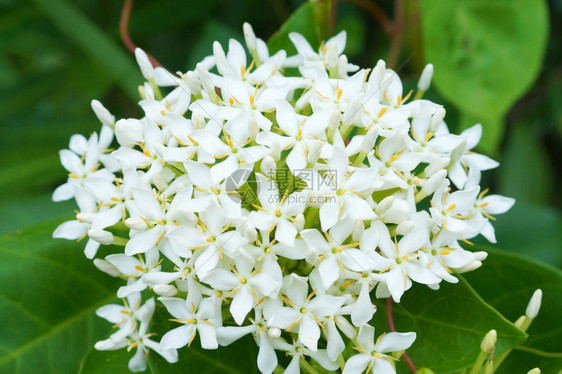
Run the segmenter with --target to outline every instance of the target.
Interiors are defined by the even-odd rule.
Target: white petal
[[[278,362],[277,357],[275,351],[265,336],[265,332],[261,334],[260,345],[257,360],[258,367],[261,372],[265,374],[271,374],[276,367]]]
[[[154,248],[158,240],[164,232],[163,226],[158,225],[143,232],[139,232],[128,241],[125,248],[125,255],[130,256],[140,253],[144,253],[153,248]]]
[[[329,255],[321,261],[318,267],[319,271],[322,281],[323,285],[326,290],[340,277],[340,272],[337,255]]]
[[[204,349],[218,349],[218,344],[217,340],[215,327],[202,322],[197,324],[197,331],[198,331],[201,343],[201,347]]]
[[[370,354],[365,353],[361,353],[355,355],[348,359],[345,366],[342,374],[358,374],[363,373],[368,366],[373,358]]]
[[[140,372],[146,370],[147,365],[146,363],[146,359],[144,350],[139,347],[138,347],[133,357],[129,360],[128,365],[129,370],[133,372]]]
[[[383,336],[379,342],[377,346],[377,351],[381,353],[394,352],[404,350],[408,348],[412,345],[416,338],[416,333],[412,332],[404,333],[390,332]]]
[[[172,330],[166,333],[162,338],[161,342],[161,346],[163,350],[174,349],[178,349],[183,347],[187,345],[193,335],[196,327],[191,324],[183,325]]]
[[[493,215],[497,214],[501,214],[506,212],[515,204],[515,199],[499,195],[491,195],[483,198],[481,203],[488,203],[488,205],[483,208],[486,212]]]
[[[88,229],[89,225],[86,223],[82,223],[75,220],[71,221],[67,221],[61,224],[57,227],[53,233],[53,238],[61,238],[71,240],[75,240],[83,236]]]
[[[242,325],[246,316],[252,308],[254,304],[254,300],[251,293],[250,289],[246,286],[241,286],[238,292],[234,296],[230,307],[230,311],[235,321],[238,325]]]
[[[217,340],[221,346],[227,346],[243,337],[243,336],[248,334],[254,332],[256,328],[252,325],[248,325],[250,326],[234,327],[236,326],[218,327],[216,331]]]
[[[317,343],[320,336],[320,329],[317,323],[313,318],[308,315],[304,315],[300,322],[299,335],[299,340],[308,348],[312,351],[316,352],[317,348]]]
[[[192,317],[192,313],[189,312],[187,303],[185,299],[178,298],[160,297],[159,299],[166,307],[169,313],[176,318],[180,320],[186,320]]]
[[[376,310],[371,303],[371,299],[369,293],[369,287],[368,282],[363,282],[361,285],[361,290],[359,296],[357,300],[353,305],[351,316],[352,322],[355,326],[360,326],[370,321],[372,317]]]

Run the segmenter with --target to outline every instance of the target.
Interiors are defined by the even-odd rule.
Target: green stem
[[[155,95],[155,99],[160,101],[163,97],[159,88],[154,79],[149,79],[148,81],[150,84],[153,90]]]
[[[113,245],[124,246],[122,247],[126,246],[129,240],[128,239],[116,236],[113,237],[113,241],[111,244]]]
[[[311,365],[305,360],[307,359],[302,358],[299,363],[300,363],[301,368],[306,372],[310,374],[319,374],[317,370]]]
[[[274,369],[273,373],[276,374],[283,374],[285,370],[284,368],[279,365]]]
[[[470,374],[478,374],[488,355],[487,353],[480,351],[475,363],[471,369],[469,373]]]
[[[320,42],[324,41],[328,39],[332,33],[332,29],[333,27],[331,19],[332,9],[332,0],[309,0],[313,10],[313,14],[315,22],[317,35]]]
[[[413,101],[417,100],[422,99],[426,91],[421,90],[417,90],[417,91],[413,99]]]
[[[363,162],[363,161],[367,155],[365,152],[361,151],[356,157],[353,163],[353,166],[359,167]]]
[[[394,18],[392,26],[391,41],[388,60],[387,61],[387,66],[392,69],[396,67],[398,60],[402,43],[403,33],[404,4],[404,0],[394,0]]]
[[[343,371],[346,363],[345,358],[344,359],[343,354],[340,354],[337,359],[339,365],[341,370]]]
[[[517,346],[512,349],[516,350],[528,352],[542,357],[555,358],[562,358],[562,352],[546,352],[541,350],[526,346]]]

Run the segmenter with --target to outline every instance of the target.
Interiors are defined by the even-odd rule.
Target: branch
[[[392,297],[388,297],[387,300],[386,307],[386,311],[387,319],[389,326],[391,332],[396,332],[396,330],[393,319],[392,314]],[[405,351],[403,355],[404,360],[413,374],[417,372],[417,370],[411,359],[409,357]]]
[[[340,0],[354,5],[365,10],[381,25],[383,29],[387,34],[391,34],[393,30],[393,25],[392,23],[384,11],[374,2],[367,0]]]
[[[128,26],[133,5],[133,0],[125,0],[123,6],[119,26],[120,36],[122,41],[125,46],[130,52],[134,54],[136,48],[137,48],[136,44],[132,40],[128,31]],[[154,67],[158,67],[162,66],[153,56],[147,53],[148,58]]]

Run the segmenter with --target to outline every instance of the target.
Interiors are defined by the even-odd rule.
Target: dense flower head
[[[146,351],[153,350],[171,362],[177,361],[177,350],[199,339],[202,349],[213,349],[230,344],[249,334],[259,347],[258,368],[268,374],[278,366],[277,351],[293,357],[285,371],[298,372],[302,358],[331,371],[340,368],[346,373],[394,372],[392,352],[405,350],[415,341],[415,333],[388,333],[377,339],[372,323],[376,299],[391,297],[397,303],[415,282],[437,289],[442,281],[457,283],[455,274],[478,268],[487,253],[466,251],[460,244],[480,234],[494,243],[493,215],[508,211],[514,199],[488,194],[480,188],[480,173],[499,164],[473,151],[483,133],[479,124],[456,136],[448,131],[443,106],[421,98],[431,79],[433,65],[425,68],[415,97],[404,91],[399,76],[381,60],[370,70],[350,64],[344,53],[346,32],[336,35],[315,51],[300,34],[289,34],[299,54],[289,57],[284,49],[272,55],[247,23],[243,26],[247,50],[232,38],[226,51],[216,42],[212,54],[191,71],[175,74],[151,65],[145,53],[137,48],[136,57],[146,82],[140,87],[142,118],[117,119],[95,99],[91,106],[103,125],[99,134],[72,136],[69,149],[60,151],[61,162],[70,175],[67,182],[55,190],[54,201],[75,199],[79,209],[75,220],[62,223],[54,233],[55,238],[88,239],[84,254],[93,260],[101,245],[113,245],[114,253],[93,261],[100,270],[126,281],[115,293],[125,305],[106,305],[96,313],[115,325],[115,333],[95,345],[97,349],[137,348],[129,364],[131,371],[145,370]],[[149,332],[156,300],[164,306],[176,326],[159,338]]]

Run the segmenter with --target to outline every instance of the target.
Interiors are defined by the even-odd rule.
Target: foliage
[[[493,327],[499,332],[498,353],[514,346],[516,351],[503,363],[500,373],[520,372],[538,366],[546,373],[555,373],[562,365],[562,331],[558,320],[562,297],[561,246],[560,198],[557,193],[561,172],[559,151],[562,123],[559,100],[562,94],[562,74],[555,69],[562,55],[560,33],[562,6],[551,4],[552,32],[545,65],[541,65],[547,50],[548,19],[546,1],[423,1],[420,25],[410,26],[421,30],[423,44],[407,45],[403,58],[416,53],[435,65],[434,88],[428,92],[429,97],[443,97],[456,107],[447,114],[463,126],[479,121],[484,124],[486,147],[503,165],[489,182],[501,193],[519,199],[512,211],[498,218],[496,229],[499,250],[485,249],[491,254],[482,267],[456,285],[445,285],[437,292],[422,287],[393,309],[398,330],[417,330],[421,337],[410,351],[414,363],[448,373],[468,366],[474,360],[482,336]],[[124,352],[97,352],[90,347],[107,333],[107,324],[93,314],[96,307],[113,300],[114,280],[90,266],[77,245],[50,239],[53,228],[72,210],[71,204],[55,205],[49,201],[52,189],[66,177],[55,152],[66,147],[70,134],[94,132],[99,127],[89,107],[90,99],[105,97],[118,117],[139,113],[133,102],[140,77],[133,60],[120,45],[116,34],[121,2],[97,2],[58,0],[24,2],[0,1],[0,143],[0,156],[5,160],[0,171],[0,213],[2,218],[0,248],[0,314],[4,320],[0,337],[0,371],[14,373],[42,372],[47,373],[101,373],[124,372],[129,355]],[[218,39],[225,44],[224,34],[241,36],[240,27],[243,21],[250,20],[260,35],[273,35],[269,41],[271,49],[289,48],[288,31],[300,31],[310,40],[316,37],[310,5],[274,0],[263,4],[253,0],[227,3],[214,0],[188,5],[179,0],[165,3],[138,2],[132,16],[131,35],[171,69],[193,68],[193,63],[210,52],[210,41]],[[335,30],[351,26],[349,46],[360,65],[375,65],[377,58],[386,58],[387,46],[382,28],[373,24],[362,11],[342,1]],[[198,372],[255,372],[253,343],[211,353],[195,347],[180,357],[181,366],[203,365]],[[543,309],[528,331],[529,339],[510,323],[523,313],[528,299],[536,287],[544,289]],[[154,354],[149,357],[149,373],[173,373],[175,369]],[[412,62],[400,75],[418,74],[421,67]],[[377,326],[385,326],[383,303],[376,315]],[[523,96],[539,77],[529,96]],[[391,4],[383,3],[383,10],[392,10]],[[400,362],[401,373],[409,370]],[[298,10],[289,18],[290,8]],[[552,267],[531,258],[551,263]]]

